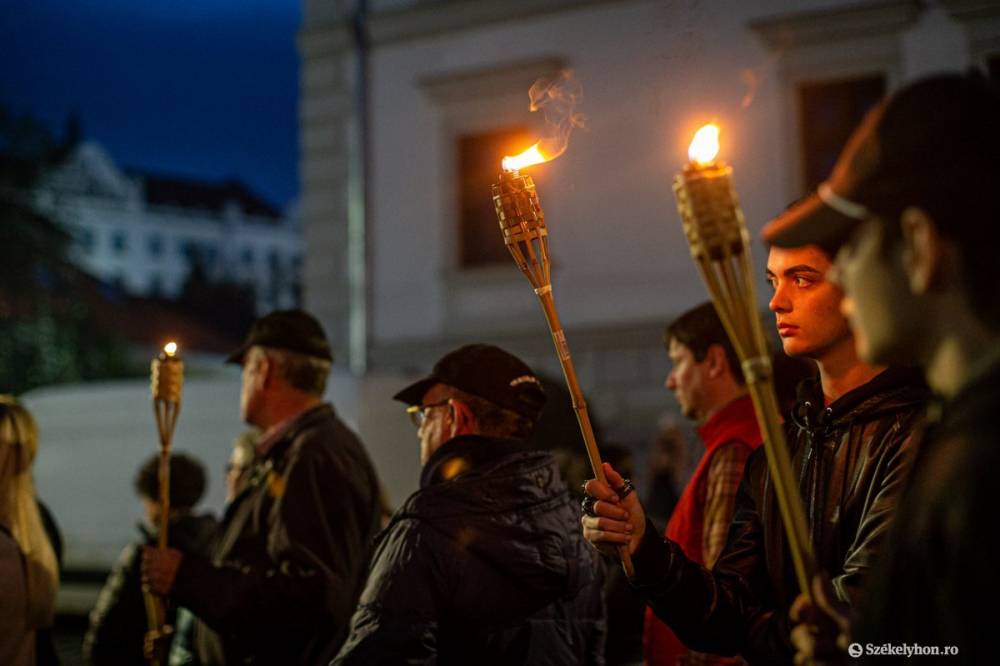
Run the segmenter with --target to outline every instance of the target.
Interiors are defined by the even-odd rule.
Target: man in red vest
[[[725,544],[738,489],[748,457],[762,440],[737,355],[712,304],[707,301],[683,314],[667,327],[664,339],[672,366],[665,383],[666,388],[673,392],[683,415],[696,422],[698,434],[706,449],[667,524],[666,536],[680,545],[688,558],[708,568],[712,567]],[[647,607],[644,637],[644,652],[646,663],[652,666],[672,666],[676,664],[736,664],[743,660],[694,652],[685,647],[665,624]]]

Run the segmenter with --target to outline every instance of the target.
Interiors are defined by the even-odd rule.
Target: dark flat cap
[[[299,308],[272,312],[256,320],[243,344],[226,359],[228,363],[242,364],[246,352],[253,346],[260,346],[296,352],[322,360],[333,361],[333,355],[322,327],[314,317]]]

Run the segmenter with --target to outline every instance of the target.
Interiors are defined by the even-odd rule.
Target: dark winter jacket
[[[997,498],[997,471],[1000,467],[1000,361],[994,360],[971,378],[963,389],[937,412],[921,441],[914,469],[881,558],[873,571],[872,584],[862,605],[861,620],[853,636],[865,649],[863,663],[911,663],[906,656],[867,651],[869,646],[916,644],[936,651],[940,662],[952,664],[983,664],[997,662],[993,615],[983,607],[1000,596],[1000,579],[996,574],[998,551],[994,533],[1000,523],[1000,502]],[[935,656],[914,661],[935,661]]]
[[[331,406],[323,404],[299,416],[277,442],[255,461],[246,486],[226,509],[211,560],[184,554],[170,597],[198,617],[194,632],[195,649],[201,664],[311,664],[328,662],[342,643],[363,582],[371,545],[379,525],[379,486],[375,472],[358,438],[337,418]]]
[[[894,513],[913,458],[913,438],[923,419],[928,392],[919,373],[891,368],[825,407],[817,385],[801,394],[792,422],[786,424],[786,437],[803,498],[807,523],[819,568],[829,574],[840,598],[855,604]],[[649,527],[634,557],[637,576],[634,581],[655,611],[691,649],[725,655],[739,654],[754,664],[791,663],[793,651],[789,639],[788,609],[799,592],[763,448],[749,459],[737,498],[727,544],[711,572],[686,559],[677,545],[657,537],[655,528]]]
[[[141,587],[141,549],[143,545],[156,544],[156,539],[140,526],[143,538],[125,548],[102,589],[95,607],[90,615],[90,624],[84,639],[83,651],[88,662],[95,665],[141,664],[145,662],[143,647],[148,624]],[[168,531],[169,546],[188,552],[206,554],[214,536],[217,524],[213,516],[186,513],[170,523]],[[167,622],[173,624],[173,608]]]
[[[601,583],[596,574],[596,562],[580,534],[578,509],[566,490],[551,453],[530,449],[522,442],[463,435],[444,444],[424,466],[420,489],[406,501],[380,536],[366,588],[351,624],[351,635],[334,664],[505,664],[603,664],[604,619]]]

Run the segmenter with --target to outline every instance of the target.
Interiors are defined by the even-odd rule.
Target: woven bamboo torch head
[[[180,403],[183,384],[184,365],[178,353],[178,345],[174,342],[168,342],[160,353],[151,363],[151,390],[153,400],[174,403]]]
[[[717,261],[743,254],[749,248],[749,240],[742,212],[732,182],[732,168],[716,158],[719,148],[717,126],[709,124],[697,131],[689,149],[690,160],[681,174],[675,176],[673,186],[684,231],[694,258]]]
[[[504,170],[500,175],[497,183],[492,186],[492,194],[497,217],[506,246],[520,269],[537,289],[550,283],[547,230],[544,215],[532,178],[516,170],[508,171]]]

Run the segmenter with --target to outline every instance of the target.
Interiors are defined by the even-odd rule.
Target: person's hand
[[[585,493],[596,501],[585,499],[585,506],[589,502],[589,513],[586,509],[581,520],[584,538],[604,553],[613,554],[618,546],[627,545],[630,554],[634,553],[643,535],[646,525],[644,512],[635,492],[629,490],[623,498],[618,494],[626,492],[626,481],[607,462],[603,466],[608,483],[604,484],[596,479],[588,480],[584,487]]]
[[[167,663],[171,642],[173,638],[174,630],[171,625],[165,625],[161,628],[148,630],[144,636],[143,649],[145,658],[149,661],[154,661],[160,664]]]
[[[144,546],[142,552],[142,565],[141,570],[143,583],[147,585],[152,592],[163,596],[170,595],[183,554],[178,550],[170,548],[162,549],[151,546]]]
[[[791,632],[791,641],[796,650],[794,662],[800,666],[816,666],[847,663],[847,648],[850,641],[850,631],[849,610],[846,604],[837,599],[828,577],[824,573],[814,577],[812,581],[812,601],[802,593],[797,597],[790,610],[790,618],[795,625]]]

